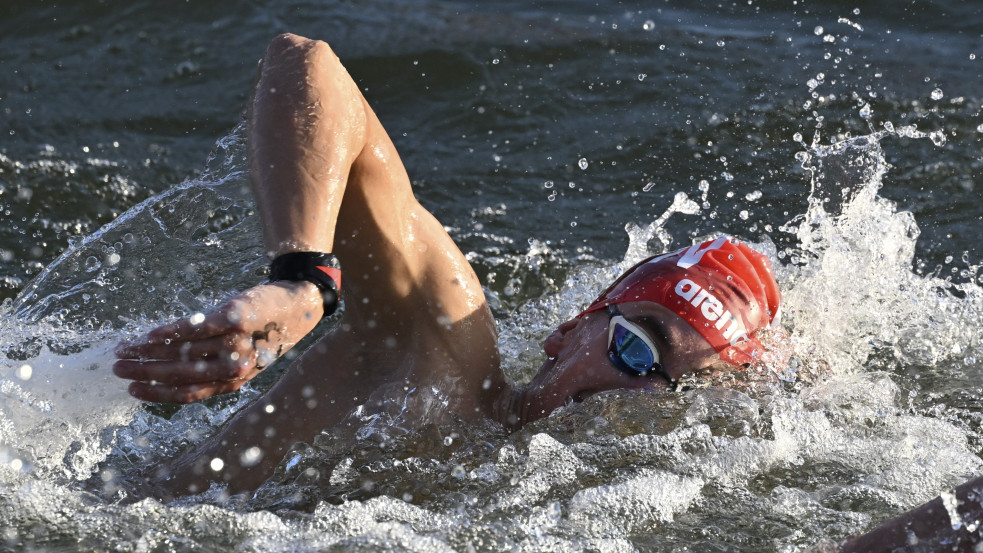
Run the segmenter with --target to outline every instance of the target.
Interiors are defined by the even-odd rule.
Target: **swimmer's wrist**
[[[339,261],[333,254],[321,252],[290,252],[277,256],[270,265],[270,282],[288,281],[293,282],[307,282],[312,284],[320,291],[321,295],[323,310],[322,318],[331,315],[337,308],[340,299],[341,281],[341,270]]]
[[[282,280],[268,282],[267,285],[277,286],[285,290],[291,298],[290,303],[292,309],[301,309],[306,313],[308,317],[319,319],[323,318],[323,299],[320,289],[313,283],[306,281],[290,281]],[[320,313],[316,309],[322,309]]]

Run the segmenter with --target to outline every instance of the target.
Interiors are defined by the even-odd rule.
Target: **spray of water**
[[[739,540],[750,550],[799,550],[822,537],[833,540],[863,531],[873,521],[916,504],[980,471],[978,428],[925,406],[908,376],[914,373],[979,377],[977,322],[983,312],[979,286],[913,273],[911,265],[918,229],[912,217],[877,195],[887,175],[881,141],[920,137],[912,129],[877,132],[828,145],[812,144],[798,156],[812,184],[807,211],[781,227],[795,236],[796,246],[779,251],[765,236],[756,245],[772,256],[784,294],[788,352],[765,369],[727,375],[678,393],[612,391],[566,407],[510,436],[497,428],[458,424],[415,425],[399,413],[368,417],[354,413],[345,429],[328,430],[311,444],[298,444],[266,485],[249,497],[229,497],[219,488],[166,505],[150,500],[115,503],[80,490],[98,465],[106,475],[125,474],[198,440],[252,396],[161,413],[139,408],[108,371],[119,328],[144,327],[161,316],[200,310],[253,277],[254,262],[227,282],[209,268],[227,258],[260,260],[242,190],[241,163],[234,133],[206,176],[145,203],[67,252],[2,312],[6,358],[0,366],[0,526],[15,529],[13,540],[29,527],[54,548],[65,544],[138,550],[158,548],[316,551],[331,548],[371,550],[602,550],[669,549],[683,543],[694,549],[722,549]],[[622,261],[571,270],[555,292],[522,305],[502,323],[500,344],[510,375],[523,379],[540,363],[542,337],[559,321],[572,316],[621,271],[642,258],[674,247],[664,223],[675,214],[694,215],[706,209],[680,194],[664,214],[646,226],[628,225],[630,244]],[[511,266],[547,262],[550,248],[533,242],[528,254]],[[193,267],[172,268],[173,247],[192,260]],[[169,268],[172,279],[154,279],[154,266]],[[750,535],[746,520],[771,521]],[[161,302],[124,303],[125,298],[152,296]]]

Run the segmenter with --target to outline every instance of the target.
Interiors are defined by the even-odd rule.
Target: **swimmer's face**
[[[524,391],[520,408],[522,423],[549,415],[554,409],[570,401],[580,401],[597,392],[614,389],[668,388],[670,383],[654,371],[642,376],[619,368],[609,357],[609,327],[612,314],[600,309],[562,324],[545,340],[544,347],[548,359]],[[621,314],[633,326],[645,332],[656,347],[664,371],[670,378],[677,379],[691,372],[722,363],[717,353],[703,337],[684,320],[663,306],[653,302],[628,302],[617,305]]]

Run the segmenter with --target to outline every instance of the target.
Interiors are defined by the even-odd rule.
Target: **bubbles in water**
[[[643,186],[642,190],[643,192],[647,192],[651,190],[655,185],[655,183],[653,182],[648,182]]]
[[[224,461],[220,458],[216,457],[210,461],[209,465],[212,470],[216,472],[221,471],[224,467]]]
[[[947,141],[944,131],[939,130],[929,133],[929,137],[935,145],[940,147],[945,145]]]
[[[637,77],[638,81],[644,81],[644,80],[647,76],[647,74],[643,73],[639,73]]]
[[[745,199],[748,201],[755,201],[759,200],[762,196],[763,195],[761,191],[759,190],[755,190],[745,195]]]
[[[587,159],[585,158],[580,158],[578,161],[578,166],[581,170],[585,170],[588,168],[589,164]]]
[[[740,211],[739,216],[742,220],[747,220],[749,217],[749,213],[747,210],[744,210]]]
[[[550,180],[546,180],[548,181],[545,181],[544,186],[546,189],[552,189],[554,185],[554,181]]]
[[[813,31],[816,36],[822,36],[824,32],[824,28],[821,26],[816,26]]]
[[[646,31],[651,31],[655,28],[655,24],[654,21],[650,20],[646,20],[643,24],[643,29]]]
[[[724,47],[726,44],[724,40],[718,40],[716,44],[717,44],[718,47]]]
[[[101,265],[100,261],[94,256],[90,256],[85,260],[84,267],[87,272],[92,272],[99,269]]]
[[[940,100],[944,97],[944,93],[943,92],[940,88],[935,88],[931,93],[931,99],[934,100]]]

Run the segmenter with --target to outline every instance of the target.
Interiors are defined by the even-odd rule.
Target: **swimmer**
[[[832,550],[838,553],[886,553],[916,551],[979,553],[983,550],[983,476],[964,483],[950,492],[884,523],[867,534],[849,539]]]
[[[727,236],[644,261],[626,273],[578,316],[560,325],[542,345],[548,359],[529,384],[520,387],[507,380],[500,365],[495,323],[475,273],[440,223],[416,201],[404,166],[384,128],[328,44],[285,34],[272,41],[261,63],[259,77],[247,110],[250,177],[271,264],[271,280],[242,292],[206,316],[199,315],[156,328],[142,338],[119,346],[114,373],[131,381],[129,393],[145,401],[186,403],[237,390],[299,341],[344,298],[344,310],[337,324],[290,364],[267,392],[232,417],[217,433],[149,475],[154,494],[167,497],[205,491],[213,480],[228,484],[230,493],[254,489],[267,479],[289,448],[344,420],[357,407],[363,415],[409,406],[421,420],[494,420],[513,430],[563,405],[609,389],[667,388],[692,371],[752,363],[762,350],[758,334],[778,319],[780,294],[766,257]]]

